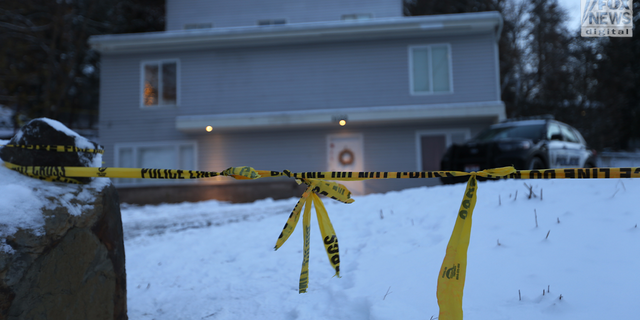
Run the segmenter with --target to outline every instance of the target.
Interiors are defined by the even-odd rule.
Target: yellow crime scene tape
[[[468,176],[469,178],[454,227],[438,277],[437,296],[440,311],[438,320],[459,320],[463,318],[462,301],[467,265],[467,254],[470,238],[473,211],[476,203],[478,186],[477,177],[493,179],[577,179],[640,178],[640,167],[616,168],[582,168],[527,170],[516,170],[512,167],[497,168],[474,172],[446,171],[392,172],[301,172],[256,170],[250,167],[232,167],[220,172],[189,170],[139,168],[27,166],[21,166],[5,162],[6,167],[25,175],[43,180],[78,183],[74,178],[83,177],[130,178],[149,179],[197,179],[226,176],[241,180],[274,177],[289,177],[308,186],[288,218],[276,242],[275,249],[280,248],[292,234],[299,220],[301,212],[303,213],[303,258],[298,291],[303,294],[308,289],[309,273],[310,215],[312,204],[315,209],[327,256],[336,276],[340,277],[340,263],[338,239],[319,195],[323,195],[347,204],[354,202],[349,191],[345,186],[333,181],[358,181],[374,179],[413,179]],[[64,152],[90,152],[101,153],[100,150],[73,148],[62,146],[37,146],[31,149]],[[7,147],[18,147],[30,149],[26,146],[15,146],[7,145]]]
[[[27,150],[41,150],[45,151],[68,152],[80,152],[89,153],[104,154],[104,149],[96,149],[80,148],[76,146],[51,145],[0,145],[0,146],[26,149]]]

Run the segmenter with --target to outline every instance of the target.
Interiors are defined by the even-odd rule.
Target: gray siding
[[[191,52],[161,53],[142,55],[112,56],[104,55],[102,64],[105,71],[103,93],[109,95],[117,92],[118,97],[109,97],[102,105],[120,108],[116,113],[156,114],[154,113],[189,115],[260,112],[386,106],[452,103],[499,100],[494,58],[495,48],[492,35],[476,35],[456,38],[409,39],[371,42],[363,42],[211,50]],[[450,42],[452,53],[453,93],[411,96],[409,86],[408,46]],[[140,64],[142,60],[169,59],[180,59],[181,104],[179,110],[139,110],[140,97]],[[111,76],[108,69],[119,70]]]
[[[289,23],[298,23],[340,20],[343,14],[372,14],[374,18],[402,17],[402,0],[326,0],[322,1],[302,0],[284,0],[272,1],[256,0],[234,1],[172,0],[167,0],[166,7],[167,14],[166,21],[166,30],[182,30],[185,24],[210,23],[216,28],[221,27],[255,26],[258,20],[269,19],[284,19]]]

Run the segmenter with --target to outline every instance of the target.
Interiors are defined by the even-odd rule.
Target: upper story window
[[[433,44],[435,45],[413,46],[409,47],[409,61],[411,94],[420,94],[449,93],[453,92],[451,66],[451,52],[449,44]]]
[[[179,60],[164,60],[160,61],[147,61],[142,63],[142,88],[141,107],[176,106],[178,103],[178,93],[179,89],[178,84],[179,64]]]

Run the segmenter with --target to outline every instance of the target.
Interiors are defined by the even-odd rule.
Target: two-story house
[[[497,42],[501,33],[502,19],[498,12],[403,17],[401,0],[331,0],[227,1],[167,0],[166,32],[94,36],[89,43],[101,53],[100,142],[107,148],[104,158],[107,166],[193,169],[219,171],[231,166],[251,166],[259,170],[326,171],[406,171],[439,170],[439,162],[447,145],[463,141],[490,124],[505,118],[505,108],[501,101]],[[288,180],[238,182],[224,177],[188,183],[144,180],[116,180],[124,202],[159,202],[213,198],[244,201],[256,198],[293,196],[295,183]],[[346,185],[357,195],[440,183],[434,179],[356,181]]]

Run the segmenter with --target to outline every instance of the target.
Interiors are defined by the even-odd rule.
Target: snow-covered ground
[[[229,204],[216,201],[140,207],[122,205],[125,236],[129,318],[137,319],[429,319],[438,317],[436,294],[437,278],[464,190],[463,184],[356,197],[355,203],[347,205],[323,198],[340,242],[342,279],[335,277],[325,254],[317,224],[312,216],[309,290],[304,294],[298,294],[298,282],[302,258],[302,234],[300,225],[282,248],[274,252],[275,242],[297,200],[263,200],[248,204]],[[516,180],[480,183],[469,249],[468,268],[463,304],[465,319],[634,319],[640,316],[640,273],[640,232],[637,227],[640,217],[637,207],[640,179],[610,180]],[[523,183],[532,184],[537,197],[529,198],[529,190]]]

